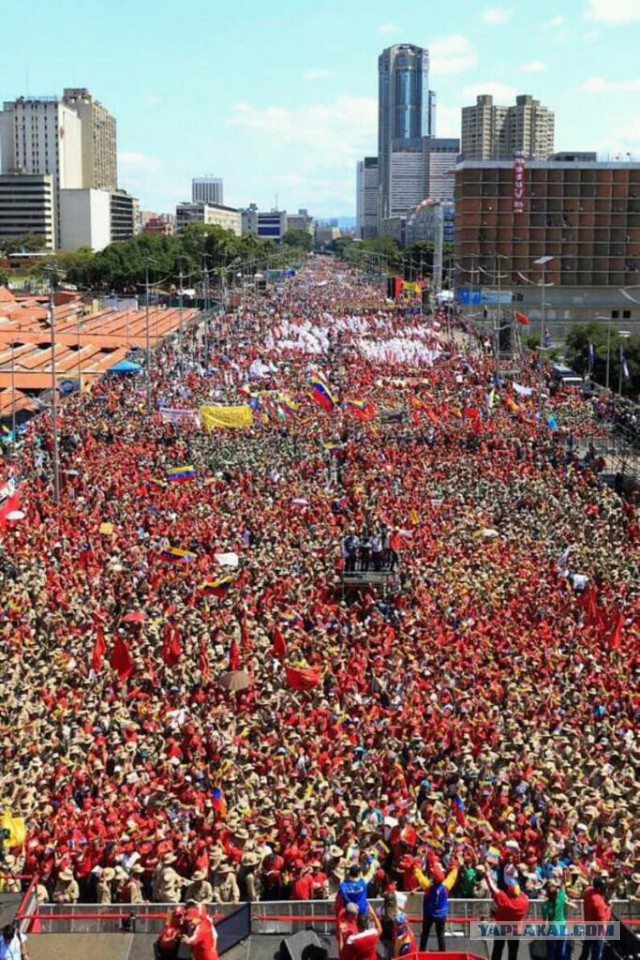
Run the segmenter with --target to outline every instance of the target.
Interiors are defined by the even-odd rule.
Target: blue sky
[[[511,102],[517,93],[531,93],[556,112],[556,149],[593,149],[610,152],[640,152],[640,0],[539,0],[535,3],[455,0],[447,4],[412,0],[399,4],[370,0],[267,0],[29,0],[29,4],[5,3],[2,12],[3,56],[0,62],[0,94],[3,100],[26,94],[60,94],[64,86],[85,86],[117,116],[120,184],[141,198],[142,209],[168,212],[190,195],[190,177],[209,173],[223,177],[227,204],[273,206],[277,194],[280,206],[291,211],[306,206],[314,216],[353,215],[355,206],[355,161],[377,150],[377,57],[383,47],[403,41],[428,46],[432,57],[431,85],[438,95],[437,134],[459,136],[460,108],[481,93],[493,93],[499,102]]]

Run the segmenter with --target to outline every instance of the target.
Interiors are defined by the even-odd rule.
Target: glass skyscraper
[[[399,44],[385,49],[379,57],[379,106],[378,139],[380,209],[380,218],[384,219],[397,212],[397,205],[393,201],[393,170],[412,167],[417,172],[420,165],[416,156],[414,164],[410,162],[410,156],[402,157],[398,155],[422,152],[422,137],[435,137],[435,94],[429,88],[429,50],[410,44]],[[422,193],[423,184],[416,181],[414,190],[409,191],[417,196]],[[398,160],[394,164],[394,153]]]

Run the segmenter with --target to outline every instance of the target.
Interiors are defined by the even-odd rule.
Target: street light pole
[[[11,414],[12,418],[12,458],[15,462],[17,454],[16,427],[16,409],[15,376],[15,362],[14,353],[15,345],[12,339],[10,346],[11,350],[11,384],[12,406],[12,410]]]
[[[151,345],[150,326],[149,303],[149,267],[147,263],[145,266],[145,289],[146,293],[145,300],[146,345],[147,360],[146,365],[146,401],[147,415],[151,416]]]
[[[542,395],[543,366],[542,363],[542,352],[544,348],[544,337],[546,325],[546,297],[545,293],[546,287],[546,281],[545,281],[547,265],[555,258],[551,256],[544,256],[534,261],[535,265],[541,266],[542,271],[541,292],[541,326],[540,335],[539,358],[538,397],[538,410],[540,411]]]
[[[48,306],[51,340],[52,401],[51,406],[52,423],[53,487],[53,504],[58,504],[60,500],[60,472],[57,414],[57,388],[55,326],[54,295],[54,284],[53,273],[50,273],[49,282],[49,302]]]
[[[179,363],[180,371],[182,374],[183,368],[183,277],[182,268],[180,268],[179,277],[180,288],[179,291]]]

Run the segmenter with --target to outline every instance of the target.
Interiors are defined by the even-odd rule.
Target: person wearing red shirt
[[[188,906],[185,923],[187,932],[182,941],[191,948],[192,960],[218,960],[217,945],[217,934],[214,924],[208,916],[204,905]]]
[[[357,913],[355,930],[348,933],[342,940],[339,956],[339,960],[376,960],[377,954],[377,946],[381,933],[381,924],[374,912],[369,909],[366,913]]]
[[[309,900],[313,899],[315,884],[311,865],[297,862],[295,866],[301,872],[297,879],[293,882],[290,900]]]
[[[493,919],[498,922],[508,922],[515,923],[521,921],[526,915],[529,904],[529,898],[520,889],[517,883],[508,878],[506,882],[508,892],[498,889],[492,874],[491,866],[487,863],[486,877],[489,888],[496,907],[492,915]],[[501,960],[506,939],[495,939],[490,960]],[[519,944],[520,940],[513,938],[507,939],[508,947],[508,960],[517,960]]]
[[[605,922],[611,919],[611,908],[606,898],[606,885],[604,879],[596,876],[592,885],[585,890],[583,898],[584,921],[589,922]],[[604,938],[597,940],[585,940],[581,951],[580,960],[586,960],[590,956],[592,960],[601,960],[606,942]]]

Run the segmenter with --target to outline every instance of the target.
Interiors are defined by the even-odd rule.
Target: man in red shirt
[[[219,960],[216,947],[217,943],[217,933],[213,923],[207,914],[205,904],[188,906],[185,923],[187,934],[182,941],[191,947],[192,960]]]
[[[506,877],[507,892],[500,890],[497,886],[492,874],[491,865],[487,863],[486,872],[486,880],[496,907],[492,915],[493,919],[497,922],[508,922],[513,923],[521,921],[526,915],[529,904],[529,899],[520,889],[517,883],[510,877]],[[496,939],[493,946],[491,960],[501,960],[506,939]],[[519,940],[508,938],[508,960],[517,960],[519,944]]]
[[[584,921],[589,922],[605,922],[611,919],[611,908],[606,899],[606,884],[603,878],[597,876],[592,885],[585,890],[583,898]],[[604,938],[597,940],[585,940],[581,951],[580,960],[586,960],[590,956],[592,960],[601,960],[606,940]]]
[[[357,913],[356,931],[349,933],[344,941],[339,956],[339,960],[376,960],[377,954],[377,946],[381,932],[381,923],[373,911],[369,910],[365,913]]]

